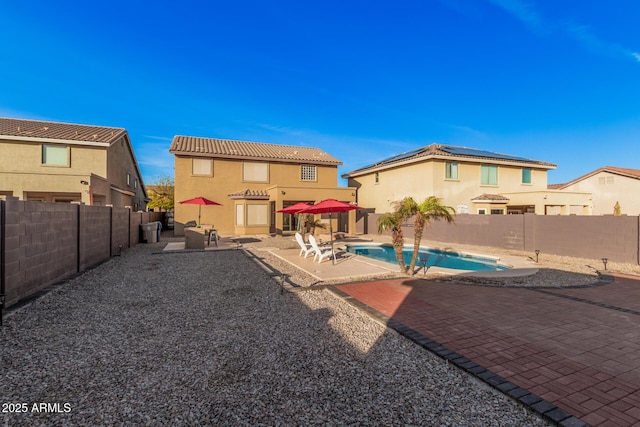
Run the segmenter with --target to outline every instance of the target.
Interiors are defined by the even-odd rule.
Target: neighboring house
[[[146,195],[142,179],[126,129],[97,126],[5,118],[0,118],[0,195],[12,195],[20,199],[50,202],[79,202],[89,205],[111,205],[115,207],[129,206],[136,211],[145,209]]]
[[[174,136],[170,150],[175,157],[175,234],[180,235],[186,222],[198,219],[198,206],[178,203],[185,200],[201,196],[222,204],[222,206],[201,206],[201,223],[214,225],[221,235],[279,234],[296,231],[296,216],[281,214],[276,211],[299,202],[312,204],[327,198],[333,198],[346,202],[354,202],[356,193],[354,188],[338,187],[337,167],[343,163],[320,149],[301,146],[290,146],[253,142],[184,136]],[[355,232],[355,212],[332,216],[334,231]],[[322,216],[326,222],[328,217]]]
[[[357,201],[360,206],[374,209],[378,214],[392,210],[391,203],[408,196],[420,201],[429,196],[437,196],[446,205],[454,207],[458,214],[494,214],[531,213],[544,214],[556,206],[566,215],[578,210],[582,214],[589,214],[589,194],[573,194],[547,190],[547,171],[556,168],[556,164],[504,154],[464,147],[436,144],[432,144],[411,151],[399,154],[343,175],[348,181],[349,186],[357,188]]]
[[[640,169],[634,169],[605,166],[586,174],[567,183],[549,185],[549,189],[578,192],[587,192],[592,194],[592,215],[613,215],[616,204],[620,206],[620,215],[640,215]]]

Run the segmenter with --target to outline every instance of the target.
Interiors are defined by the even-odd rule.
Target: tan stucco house
[[[547,188],[547,171],[556,168],[555,164],[516,156],[465,147],[437,144],[433,144],[399,154],[345,174],[349,186],[357,188],[357,203],[361,206],[375,209],[376,214],[392,211],[392,203],[408,196],[420,201],[429,196],[437,196],[446,205],[454,207],[458,214],[513,214],[528,213],[545,214],[551,209],[558,209],[558,213],[569,214],[578,210],[582,214],[589,214],[589,194],[553,191]]]
[[[610,166],[605,166],[590,172],[567,183],[549,185],[550,188],[564,192],[586,192],[592,195],[591,207],[593,215],[613,215],[617,203],[619,207],[618,214],[627,215],[640,215],[640,170]]]
[[[144,186],[134,153],[126,130],[121,128],[6,118],[0,118],[0,195],[10,195],[22,200],[53,202],[79,202],[89,205],[111,205],[115,207],[129,206],[134,210],[144,210],[146,197]]]
[[[175,170],[175,234],[182,235],[184,224],[198,218],[198,206],[178,203],[199,196],[222,204],[222,206],[201,206],[201,223],[212,225],[223,235],[281,234],[296,231],[295,217],[275,212],[298,202],[315,203],[327,198],[333,198],[346,202],[355,202],[355,188],[339,187],[337,167],[342,164],[338,159],[317,148],[188,136],[175,136],[169,151],[174,154]],[[334,230],[355,233],[355,212],[332,216]],[[317,218],[328,221],[326,216]]]

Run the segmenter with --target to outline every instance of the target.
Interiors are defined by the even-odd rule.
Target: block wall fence
[[[530,214],[522,215],[457,215],[453,224],[434,220],[427,227],[423,235],[423,241],[426,246],[430,240],[455,244],[464,244],[493,247],[530,252],[540,249],[540,256],[550,254],[599,260],[605,258],[613,262],[640,264],[640,216],[550,216]],[[382,215],[364,211],[358,211],[356,229],[358,233],[374,234],[378,232],[378,218]],[[412,243],[413,229],[411,221],[402,227],[407,243]]]
[[[14,197],[0,195],[0,293],[5,294],[5,308],[59,281],[69,277],[134,246],[139,243],[140,224],[161,220],[162,212],[133,212],[128,208],[120,208],[74,204],[21,201]]]

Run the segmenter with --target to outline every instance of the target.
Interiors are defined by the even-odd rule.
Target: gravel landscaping
[[[0,394],[3,405],[2,426],[120,425],[327,425],[540,426],[548,424],[519,405],[377,322],[324,288],[308,288],[304,292],[282,293],[280,286],[241,250],[159,253],[164,243],[140,245],[57,287],[53,291],[6,315],[4,326],[0,328]],[[280,238],[245,244],[246,248],[269,262],[269,252],[264,249]],[[292,271],[290,279],[307,280]],[[24,402],[26,411],[14,413]]]

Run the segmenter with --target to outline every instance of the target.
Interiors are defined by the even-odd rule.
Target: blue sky
[[[0,40],[3,59],[0,69],[0,116],[123,127],[128,130],[146,183],[161,175],[173,175],[173,160],[168,150],[172,136],[179,134],[320,147],[344,162],[341,174],[395,154],[435,142],[501,152],[556,163],[559,168],[549,173],[549,183],[563,183],[604,165],[640,169],[640,32],[638,28],[640,2],[634,0],[604,2],[529,0],[333,1],[111,1],[107,2],[55,1],[0,1]]]

